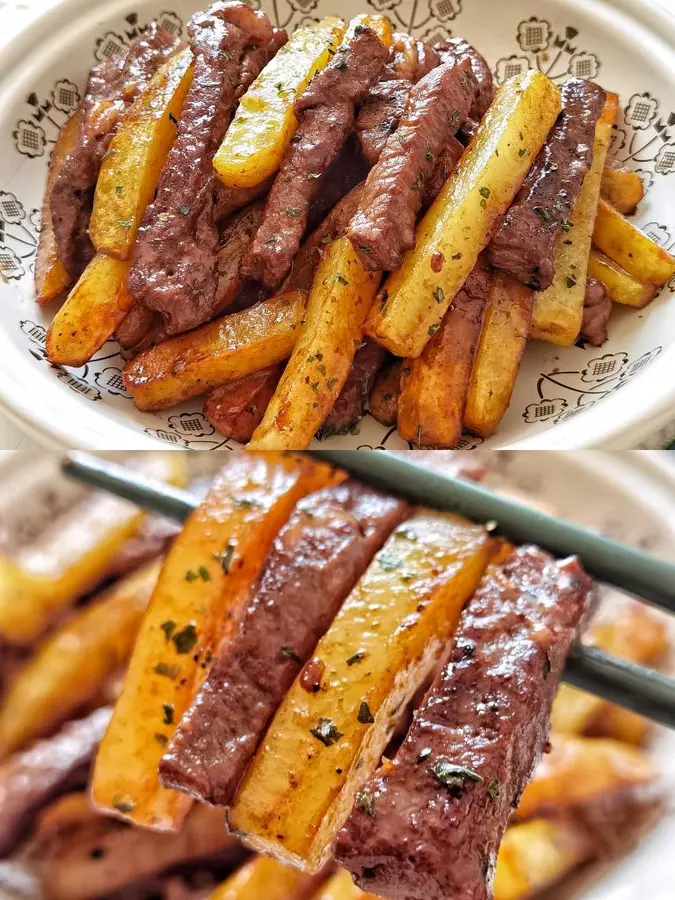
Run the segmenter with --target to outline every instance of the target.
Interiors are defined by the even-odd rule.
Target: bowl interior
[[[158,440],[174,446],[208,450],[235,445],[221,438],[202,414],[200,400],[160,414],[137,413],[121,381],[122,359],[114,342],[108,342],[85,367],[70,370],[49,365],[44,352],[45,332],[54,309],[39,310],[34,303],[32,269],[40,222],[40,204],[48,160],[57,132],[79,101],[90,66],[134,38],[153,17],[178,34],[192,11],[204,5],[198,0],[174,0],[168,10],[162,0],[115,0],[91,5],[81,0],[62,0],[0,54],[0,270],[5,280],[0,286],[0,397],[15,414],[63,443],[102,448],[156,446]],[[638,171],[648,191],[635,221],[663,247],[675,247],[675,169],[675,114],[670,108],[675,89],[675,28],[644,5],[623,0],[608,5],[602,0],[509,0],[369,0],[369,7],[389,14],[399,28],[432,40],[450,33],[466,35],[491,62],[498,82],[528,67],[537,66],[559,84],[571,75],[595,79],[621,96],[621,111],[613,139],[613,155]],[[645,311],[615,308],[609,325],[610,340],[600,349],[583,346],[561,348],[535,341],[529,345],[508,414],[487,446],[584,446],[625,435],[632,427],[655,430],[666,413],[675,349],[675,304],[668,302],[675,289],[673,281]],[[263,6],[277,24],[292,28],[338,9],[332,0],[265,0]],[[405,447],[395,432],[366,417],[355,434],[330,439],[332,445],[354,447]],[[343,17],[363,11],[365,3],[349,0],[338,8]],[[466,435],[467,449],[484,442]]]

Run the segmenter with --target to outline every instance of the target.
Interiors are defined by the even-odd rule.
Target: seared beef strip
[[[59,257],[66,270],[74,278],[78,277],[94,253],[87,231],[93,202],[94,191],[102,160],[116,130],[128,107],[147,86],[153,74],[178,49],[178,41],[153,22],[144,33],[132,43],[125,53],[118,54],[95,65],[90,71],[85,94],[77,113],[80,119],[80,133],[78,142],[55,177],[51,192],[50,213]]]
[[[388,140],[378,162],[369,174],[360,208],[346,232],[366,269],[392,271],[401,264],[402,254],[413,247],[416,216],[421,206],[424,187],[431,175],[437,160],[466,116],[477,91],[477,84],[468,60],[455,66],[443,65],[432,70],[411,89],[404,114],[395,133]]]
[[[326,488],[302,500],[276,538],[257,587],[236,635],[224,644],[194,704],[182,720],[160,765],[162,783],[217,805],[228,806],[277,706],[345,599],[393,528],[407,516],[407,504],[350,480],[334,487]]]
[[[546,745],[552,701],[570,648],[584,614],[592,584],[574,557],[559,563],[538,548],[523,547],[512,553],[502,567],[491,566],[461,617],[452,654],[414,718],[413,724],[394,761],[386,763],[364,786],[336,843],[336,859],[353,873],[360,886],[392,900],[486,900],[489,896],[499,844],[513,808]]]
[[[544,146],[540,152],[513,204],[506,214],[489,247],[491,264],[537,291],[546,290],[553,282],[555,246],[563,229],[569,228],[568,221],[592,162],[596,123],[602,111],[606,96],[604,90],[594,83],[580,79],[569,79],[561,89],[562,111]]]
[[[261,370],[243,378],[228,382],[216,388],[208,394],[204,404],[204,413],[208,419],[221,434],[243,444],[247,443],[262,420],[268,404],[276,388],[284,368],[284,364],[279,364]]]
[[[393,358],[391,364],[379,373],[369,400],[369,412],[375,420],[388,427],[396,425],[398,412],[398,400],[400,392],[401,372],[404,360]]]
[[[238,2],[221,2],[194,16],[187,25],[195,61],[194,74],[178,126],[177,135],[161,175],[154,202],[146,208],[135,245],[128,281],[129,290],[137,302],[162,314],[167,335],[183,332],[210,319],[216,302],[218,233],[215,217],[217,189],[212,160],[229,123],[240,75],[240,62],[245,46],[252,44],[267,45],[273,36],[272,27],[265,16]]]
[[[361,105],[355,123],[355,129],[363,155],[371,167],[376,164],[390,135],[395,131],[403,114],[408,96],[412,88],[412,82],[402,78],[396,78],[391,70],[374,85]]]
[[[261,219],[263,207],[262,201],[258,201],[242,210],[231,218],[221,234],[217,257],[217,272],[218,280],[214,300],[210,312],[210,317],[217,315],[230,306],[234,301],[243,287],[243,282],[239,270],[241,261]]]
[[[376,377],[385,360],[387,353],[381,346],[373,342],[366,340],[356,352],[348,377],[332,409],[317,433],[317,438],[322,439],[335,435],[347,434],[363,417],[366,411],[369,397],[375,382]]]
[[[318,73],[295,103],[295,110],[299,125],[273,184],[265,208],[262,221],[242,265],[243,277],[259,280],[270,290],[274,290],[288,273],[306,227],[310,202],[317,194],[321,178],[337,156],[352,128],[356,104],[361,100],[380,73],[387,57],[387,50],[374,31],[364,26],[357,26],[351,40],[341,46],[325,69]]]
[[[581,333],[581,340],[597,348],[605,343],[608,337],[607,330],[607,324],[612,311],[612,302],[601,282],[592,277],[587,277]]]
[[[478,93],[469,112],[469,118],[479,122],[491,104],[494,96],[494,82],[491,70],[485,59],[474,47],[461,37],[453,37],[434,45],[434,49],[443,63],[458,63],[468,60],[478,83]]]
[[[22,838],[33,814],[47,802],[77,782],[84,783],[88,764],[107,727],[112,711],[110,707],[102,707],[83,719],[69,723],[53,736],[35,743],[31,748],[13,755],[0,766],[0,856],[8,854]]]
[[[279,29],[275,28],[271,38],[267,44],[247,49],[242,59],[238,85],[234,95],[237,100],[241,98],[258,76],[267,63],[274,57],[279,49],[287,43],[288,35],[285,29]]]

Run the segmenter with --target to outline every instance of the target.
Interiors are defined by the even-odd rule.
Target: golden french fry
[[[367,27],[374,31],[380,39],[387,47],[391,47],[393,39],[393,30],[391,21],[387,16],[379,14],[360,14],[350,20],[345,35],[345,40],[352,38],[355,30],[358,26]]]
[[[476,262],[479,253],[487,244],[497,222],[511,203],[560,111],[560,95],[554,84],[540,72],[531,70],[507,81],[500,89],[464,156],[417,228],[415,248],[405,254],[402,266],[388,277],[366,323],[366,334],[398,356],[419,357]]]
[[[12,683],[0,708],[0,758],[22,747],[34,739],[50,732],[93,699],[102,688],[107,678],[125,664],[131,652],[142,617],[159,572],[159,562],[155,562],[121,580],[98,600],[86,606],[57,631],[41,646]]]
[[[297,126],[294,110],[295,101],[315,74],[326,66],[344,34],[345,24],[339,17],[329,16],[316,23],[297,29],[288,42],[265,67],[241,99],[237,110],[214,160],[214,168],[219,179],[228,188],[247,188],[256,186],[274,174],[279,166]]]
[[[126,282],[129,263],[99,253],[91,261],[54,318],[47,333],[46,346],[48,359],[54,364],[77,367],[84,365],[111,336],[133,306],[133,299],[127,291]]]
[[[397,528],[354,589],[315,650],[314,657],[321,662],[321,689],[310,694],[298,678],[283,700],[248,771],[229,814],[230,823],[250,846],[308,871],[317,871],[329,856],[333,840],[352,807],[356,792],[376,766],[397,722],[398,714],[433,668],[453,632],[464,603],[471,596],[487,563],[490,543],[486,531],[455,516],[421,511]]]
[[[305,312],[306,296],[305,292],[295,291],[263,302],[241,312],[225,316],[186,334],[176,336],[140,353],[126,365],[123,374],[125,386],[132,396],[137,407],[142,410],[155,410],[169,407],[206,392],[222,383],[238,379],[285,360],[290,356],[297,339]]]
[[[190,705],[205,676],[208,663],[223,638],[233,629],[277,531],[285,522],[298,499],[335,479],[328,466],[280,454],[242,454],[231,459],[170,549],[140,629],[119,700],[95,762],[91,797],[98,808],[121,816],[138,825],[166,831],[178,830],[192,800],[186,795],[160,786],[158,764],[182,715]]]
[[[177,126],[192,79],[194,65],[191,50],[187,48],[171,58],[155,73],[146,89],[136,100],[120,125],[103,160],[97,183],[89,229],[92,242],[97,250],[121,260],[129,259],[141,219],[146,207],[152,200],[163,168],[176,134]]]
[[[134,505],[106,494],[93,494],[61,518],[36,542],[22,549],[11,559],[0,556],[0,636],[10,644],[29,646],[41,635],[59,612],[68,607],[105,577],[113,560],[127,540],[135,534],[145,515]],[[184,485],[186,477],[185,459],[178,453],[144,453],[129,460],[129,465],[142,474],[178,485]]]
[[[601,179],[618,107],[618,96],[608,92],[602,114],[596,125],[593,160],[570,219],[570,227],[561,234],[556,251],[554,281],[547,290],[535,293],[530,337],[564,346],[572,345],[577,339],[581,330],[588,264],[594,222],[598,205]]]
[[[43,305],[61,295],[73,281],[59,259],[51,218],[51,193],[55,180],[68,156],[75,146],[80,134],[81,115],[78,109],[68,120],[61,129],[51,154],[41,216],[41,227],[35,262],[35,275],[36,299],[39,304]]]
[[[594,249],[590,253],[588,268],[588,275],[593,277],[602,283],[613,302],[639,309],[646,307],[654,298],[658,289],[654,284],[643,283],[638,281],[605,255]]]
[[[249,449],[303,450],[308,447],[315,433],[331,410],[348,376],[355,353],[361,339],[363,325],[379,283],[380,273],[365,271],[348,238],[342,237],[328,245],[316,272],[307,303],[305,320],[289,361],[261,422],[247,445]]]
[[[468,431],[486,438],[493,434],[507,410],[529,335],[533,303],[533,292],[508,275],[496,274],[489,296],[474,362],[464,416],[464,425]]]
[[[309,875],[266,856],[258,856],[251,859],[212,892],[207,900],[261,900],[264,896],[264,900],[304,900],[313,895],[318,883],[316,876]]]
[[[641,282],[662,286],[675,275],[675,258],[644,233],[637,228],[606,201],[602,198],[598,205],[597,216],[593,233],[593,242],[597,248],[636,279]]]
[[[601,183],[601,195],[610,204],[621,213],[625,215],[633,213],[644,196],[644,185],[639,175],[633,170],[623,167],[616,167],[608,164],[603,171]]]

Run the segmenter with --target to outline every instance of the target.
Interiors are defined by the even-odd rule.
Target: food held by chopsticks
[[[493,881],[495,900],[523,900],[590,860],[621,852],[636,824],[646,825],[660,809],[655,770],[638,746],[647,730],[606,702],[557,687],[568,652],[587,610],[591,584],[575,558],[558,562],[536,547],[515,548],[479,524],[411,505],[307,457],[251,453],[232,457],[169,547],[161,529],[136,530],[110,565],[105,542],[97,543],[108,571],[122,577],[59,622],[45,644],[23,642],[24,660],[0,695],[0,734],[6,737],[0,769],[0,854],[22,848],[51,900],[85,900],[120,892],[124,895],[225,899],[362,900],[446,896],[487,897]],[[663,624],[641,605],[631,602],[594,621],[587,641],[640,661],[656,660],[668,645]],[[481,478],[474,463],[455,460],[460,477]],[[355,874],[365,893],[330,862],[333,856]],[[245,858],[239,839],[272,855]],[[557,729],[548,735],[551,704]],[[83,791],[90,779],[94,805]]]
[[[644,196],[639,176],[607,158],[619,104],[617,95],[590,81],[572,77],[559,88],[540,71],[522,72],[496,88],[487,60],[461,36],[431,43],[394,30],[388,17],[365,13],[347,22],[333,14],[288,34],[241,1],[221,0],[189,19],[185,45],[153,25],[120,57],[93,67],[83,103],[63,128],[50,163],[36,269],[37,300],[43,304],[70,290],[48,331],[47,353],[53,363],[80,367],[113,335],[130,353],[123,380],[139,409],[153,411],[205,394],[207,415],[219,431],[256,449],[305,449],[314,437],[348,433],[369,410],[382,410],[376,375],[401,358],[402,384],[393,383],[386,418],[412,446],[454,447],[464,429],[488,438],[506,413],[528,338],[569,346],[580,339],[595,347],[605,342],[613,303],[643,309],[675,274],[674,258],[627,220]],[[205,335],[217,329],[224,335],[212,352],[232,364],[202,365],[206,376],[176,360],[176,352],[203,359]],[[470,301],[477,268],[487,267],[495,296]],[[380,348],[363,378],[357,352],[366,337]],[[280,300],[298,290],[309,296],[286,318],[276,312]],[[241,401],[253,392],[255,414],[241,415]]]

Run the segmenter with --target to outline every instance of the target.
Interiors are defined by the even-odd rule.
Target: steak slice
[[[377,163],[388,139],[396,130],[399,121],[404,112],[407,99],[413,84],[407,79],[395,77],[391,71],[374,85],[361,105],[355,123],[355,131],[364,157],[372,167]]]
[[[336,861],[351,871],[360,887],[392,900],[484,900],[491,896],[491,884],[499,845],[513,808],[544,749],[548,733],[551,704],[569,651],[585,610],[592,584],[574,557],[558,563],[538,548],[524,547],[511,554],[502,567],[491,566],[462,615],[450,661],[439,674],[419,710],[394,762],[387,762],[365,785],[336,843]]]
[[[306,228],[310,203],[318,192],[320,181],[347,139],[354,121],[355,107],[379,75],[386,60],[387,50],[374,31],[364,26],[357,26],[351,39],[340,47],[326,68],[319,72],[296,102],[295,109],[299,124],[268,197],[261,224],[241,265],[244,277],[261,281],[268,289],[274,290],[288,273]]]
[[[612,312],[612,302],[605,289],[604,285],[593,277],[587,277],[581,333],[581,340],[597,348],[605,343],[608,337],[607,330],[607,324]]]
[[[490,68],[483,56],[470,44],[462,37],[454,37],[434,45],[434,49],[443,63],[458,63],[468,60],[478,83],[478,92],[469,112],[469,118],[476,121],[480,121],[491,104],[493,99],[495,90],[493,76]]]
[[[239,82],[234,95],[237,100],[241,98],[266,65],[276,54],[279,49],[287,43],[288,35],[285,29],[274,28],[271,39],[265,44],[248,48],[243,55],[239,77]]]
[[[596,124],[604,106],[606,96],[604,90],[594,83],[577,78],[566,81],[561,90],[562,111],[544,146],[540,152],[513,204],[507,212],[488,249],[491,264],[537,291],[545,290],[552,284],[554,273],[554,256],[556,243],[573,209],[592,162]]]
[[[223,435],[244,444],[248,443],[263,418],[266,409],[279,381],[285,364],[278,364],[261,370],[250,375],[224,384],[214,389],[208,394],[204,404],[204,413],[213,426]]]
[[[88,766],[95,749],[102,738],[111,716],[112,708],[102,707],[83,719],[69,723],[53,736],[35,743],[30,749],[16,754],[5,761],[0,768],[0,856],[8,854],[22,839],[34,813],[46,803],[65,790],[73,787],[75,782],[86,782],[86,771],[82,770]]]
[[[321,440],[331,436],[347,434],[365,415],[369,397],[374,385],[377,375],[387,356],[385,349],[373,342],[366,340],[356,351],[348,377],[332,409],[317,433],[317,438]]]
[[[153,74],[178,48],[178,40],[153,22],[144,33],[134,41],[124,53],[118,54],[95,65],[90,71],[84,98],[76,114],[79,118],[79,135],[76,145],[56,175],[51,189],[50,214],[59,258],[67,272],[74,278],[78,277],[94,254],[87,230],[93,204],[94,192],[102,160],[120,122],[129,106],[147,86]]]
[[[321,490],[300,502],[286,525],[279,532],[237,634],[223,646],[193,706],[183,718],[159,767],[162,784],[183,790],[196,797],[223,807],[229,804],[271,718],[300,669],[331,622],[347,595],[395,526],[405,518],[409,508],[403,502],[349,480],[337,486]]]
[[[188,25],[191,48],[195,58],[194,74],[178,125],[177,135],[161,174],[154,202],[147,207],[140,226],[128,278],[128,287],[136,302],[163,315],[165,334],[170,335],[185,331],[210,319],[213,313],[218,283],[217,260],[219,237],[216,222],[216,204],[218,193],[212,161],[229,123],[240,78],[240,61],[245,48],[252,44],[268,45],[273,36],[272,27],[265,16],[238,2],[222,2],[192,17]]]
[[[436,162],[468,113],[478,88],[468,60],[455,66],[443,65],[432,70],[411,89],[404,114],[395,133],[388,140],[378,162],[369,174],[359,210],[347,229],[347,234],[366,269],[392,271],[401,264],[403,252],[413,248],[416,217],[421,206],[424,187],[432,173]]]

